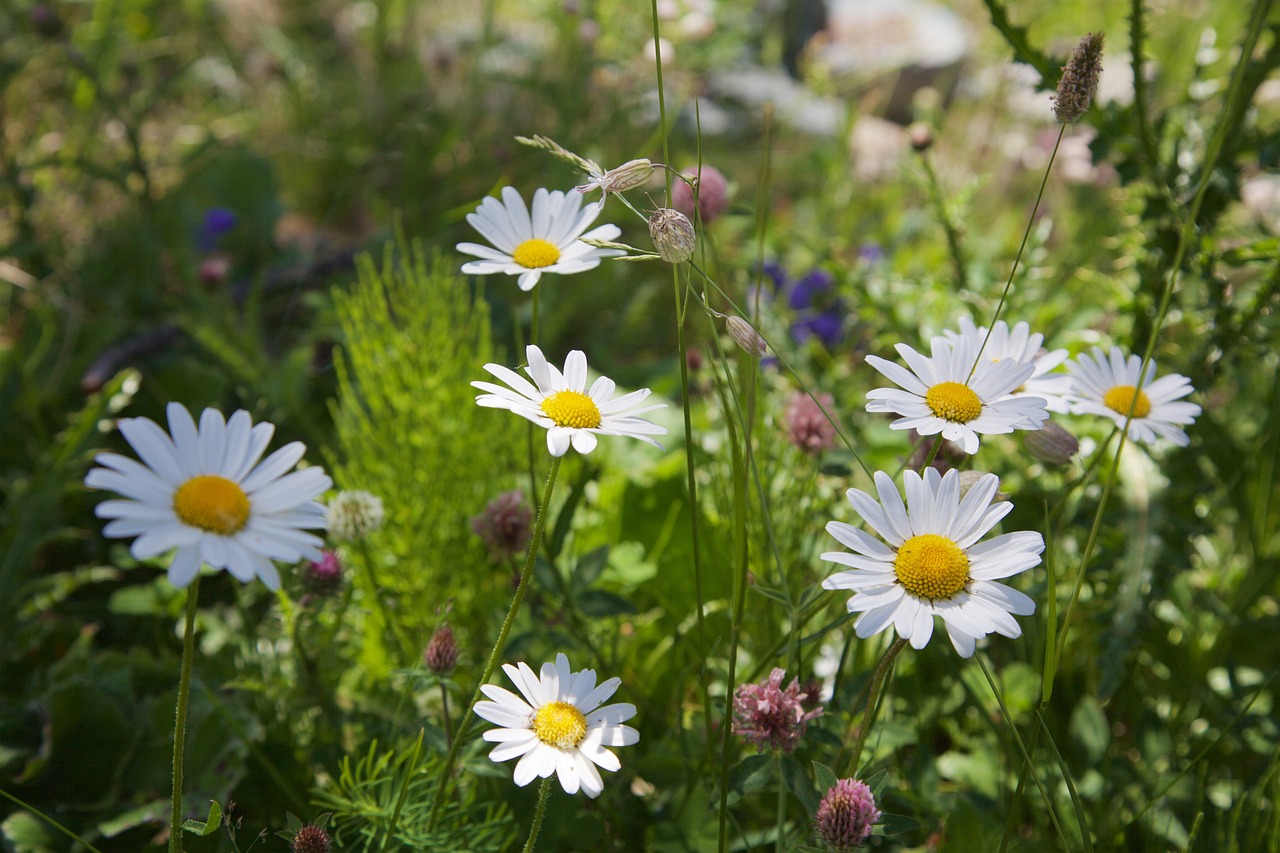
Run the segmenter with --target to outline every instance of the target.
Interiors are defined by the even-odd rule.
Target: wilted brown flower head
[[[1101,69],[1104,36],[1100,33],[1090,33],[1082,39],[1065,67],[1053,98],[1055,115],[1061,123],[1075,122],[1088,110],[1096,93]]]

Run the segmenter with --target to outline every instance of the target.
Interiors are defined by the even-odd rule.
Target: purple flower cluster
[[[824,795],[815,816],[817,834],[826,843],[838,851],[851,851],[861,846],[881,817],[881,812],[877,809],[872,792],[864,782],[847,778],[838,780]]]
[[[849,313],[845,301],[835,293],[833,275],[820,268],[812,269],[797,279],[791,279],[781,265],[774,260],[764,263],[763,270],[772,286],[774,295],[784,300],[796,317],[791,324],[791,335],[798,345],[814,338],[829,350],[833,348],[847,337]]]
[[[786,673],[782,668],[774,668],[767,681],[757,684],[744,684],[735,689],[733,705],[734,711],[733,732],[756,745],[759,753],[767,748],[792,752],[803,736],[809,722],[824,713],[820,706],[807,709],[809,694],[801,690],[798,678],[793,678],[789,686],[783,689],[781,685]]]
[[[487,504],[482,512],[470,519],[471,528],[487,546],[490,559],[496,562],[504,561],[523,552],[530,542],[533,513],[522,491],[513,490],[503,493]]]

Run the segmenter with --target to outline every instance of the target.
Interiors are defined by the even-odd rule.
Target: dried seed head
[[[692,257],[696,242],[695,231],[692,224],[685,215],[676,210],[668,208],[662,208],[655,211],[649,218],[649,230],[659,256],[665,261],[672,263],[686,263]]]
[[[726,318],[726,327],[733,340],[746,352],[757,357],[763,356],[767,350],[767,344],[763,338],[748,321],[739,316],[731,315]]]
[[[1081,40],[1065,67],[1053,98],[1055,115],[1061,123],[1076,122],[1089,108],[1097,90],[1101,66],[1104,37],[1102,33],[1090,33]]]

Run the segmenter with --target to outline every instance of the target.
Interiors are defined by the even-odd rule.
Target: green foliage
[[[397,253],[388,247],[380,271],[369,257],[360,258],[358,280],[349,292],[335,294],[335,308],[344,340],[336,361],[339,384],[333,419],[340,451],[334,472],[339,487],[369,491],[384,500],[387,523],[371,540],[375,574],[382,590],[366,587],[366,594],[393,594],[401,607],[396,633],[422,647],[434,624],[436,610],[450,600],[464,625],[488,612],[489,593],[504,587],[507,579],[491,572],[468,520],[524,472],[521,460],[527,441],[517,419],[476,406],[470,381],[486,377],[480,366],[500,359],[491,340],[487,305],[444,258],[427,259],[421,248],[401,244]],[[366,658],[376,671],[382,668],[375,659]]]
[[[479,853],[508,849],[518,831],[506,804],[477,801],[477,791],[468,785],[462,800],[451,803],[444,809],[439,825],[432,831],[428,826],[436,781],[443,766],[443,757],[429,753],[422,762],[415,761],[418,751],[409,740],[389,749],[380,749],[376,740],[357,756],[344,756],[338,776],[314,792],[316,805],[331,812],[335,840],[343,849],[369,851],[396,849],[396,845],[406,845],[415,850],[452,850]],[[398,811],[399,818],[392,829],[392,818]],[[403,797],[403,809],[396,807]]]

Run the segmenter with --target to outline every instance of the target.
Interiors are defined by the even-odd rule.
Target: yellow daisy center
[[[579,709],[569,702],[556,701],[541,706],[535,713],[532,728],[537,737],[544,743],[562,749],[575,748],[585,736],[587,729],[586,718]]]
[[[932,600],[949,599],[962,590],[969,581],[969,560],[964,551],[949,538],[934,534],[916,535],[905,542],[898,550],[894,565],[895,573],[903,588],[918,598]]]
[[[568,390],[558,392],[542,401],[541,408],[545,415],[561,427],[576,428],[595,428],[601,425],[601,414],[598,407],[590,397],[579,392]]]
[[[512,256],[516,263],[526,268],[535,269],[551,266],[560,259],[560,250],[555,244],[540,238],[532,238],[521,243],[515,250]]]
[[[982,403],[978,396],[967,385],[957,382],[947,381],[931,386],[925,396],[925,403],[936,416],[951,422],[965,423],[976,419],[982,412]]]
[[[1128,416],[1131,406],[1133,419],[1145,418],[1151,412],[1151,404],[1147,395],[1133,386],[1115,386],[1108,391],[1103,398],[1103,403],[1108,407],[1122,416]]]
[[[192,478],[181,485],[176,491],[173,498],[173,509],[180,520],[187,525],[220,535],[229,536],[241,530],[246,524],[250,514],[250,502],[246,494],[237,483],[218,475],[201,475]]]

